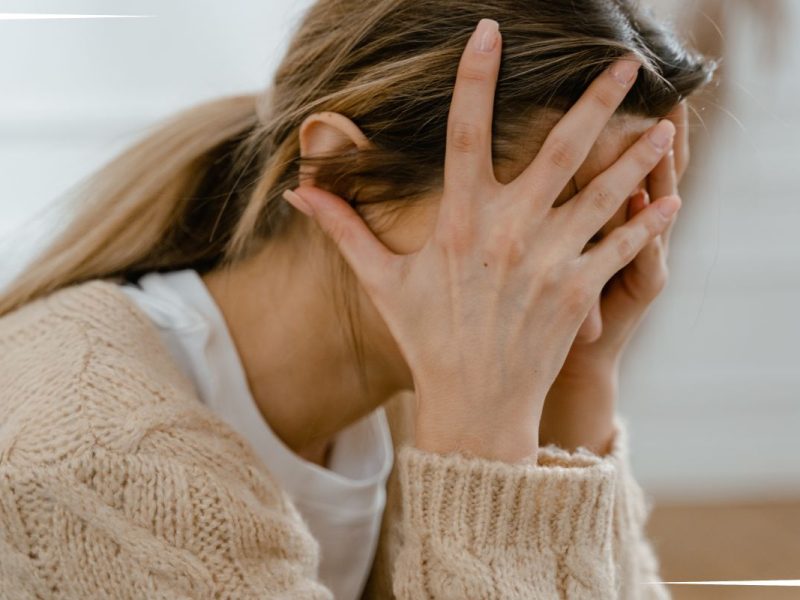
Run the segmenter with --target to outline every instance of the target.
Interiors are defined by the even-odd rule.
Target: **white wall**
[[[645,487],[662,499],[764,497],[800,492],[800,278],[800,211],[796,181],[800,174],[800,152],[795,142],[800,126],[795,100],[800,94],[800,43],[795,38],[776,79],[753,63],[745,22],[738,55],[729,57],[740,93],[727,106],[739,122],[727,117],[709,156],[695,156],[707,173],[701,190],[685,200],[671,243],[671,281],[628,349],[622,376],[622,411],[631,421],[634,468]],[[221,94],[259,90],[265,85],[290,33],[289,28],[307,3],[192,0],[119,0],[115,2],[0,0],[0,12],[155,14],[152,19],[0,23],[0,242],[0,285],[19,267],[47,223],[23,224],[58,195],[135,138],[140,128],[179,108]],[[800,32],[800,11],[794,5],[794,32]]]
[[[791,25],[779,62],[769,66],[755,49],[761,41],[749,20],[741,20],[727,33],[733,51],[724,59],[734,94],[721,109],[721,125],[706,156],[693,156],[705,171],[701,185],[685,201],[671,241],[670,282],[626,358],[622,385],[623,411],[631,416],[634,440],[634,465],[642,481],[663,499],[712,498],[767,498],[800,493],[800,193],[800,114],[796,100],[800,95],[800,5],[788,1]]]
[[[44,220],[39,218],[10,244],[1,244],[54,199],[133,140],[148,125],[178,109],[218,95],[261,90],[278,62],[291,28],[309,2],[182,0],[117,0],[112,3],[100,0],[0,0],[0,12],[154,15],[154,18],[101,20],[0,21],[0,201],[0,286],[22,262],[35,240],[48,229]]]

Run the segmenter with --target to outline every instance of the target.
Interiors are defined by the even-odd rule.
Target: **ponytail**
[[[232,178],[241,185],[248,179],[247,169],[238,168],[244,159],[237,150],[259,123],[255,95],[242,95],[227,97],[200,104],[176,114],[143,139],[119,155],[79,185],[77,213],[67,227],[0,295],[0,317],[29,301],[65,286],[100,277],[131,277],[153,269],[208,268],[224,258],[226,243],[238,220],[238,203],[233,195]],[[247,160],[251,171],[260,167],[252,160]]]

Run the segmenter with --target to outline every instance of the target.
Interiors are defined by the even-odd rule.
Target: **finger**
[[[284,199],[310,216],[333,241],[367,291],[377,291],[387,272],[396,265],[401,256],[394,253],[378,240],[357,212],[344,200],[326,191],[312,186],[305,185],[293,190],[286,190],[283,194]]]
[[[676,216],[673,217],[669,224],[665,230],[661,235],[662,244],[665,256],[669,254],[669,247],[670,237],[676,220]]]
[[[647,244],[631,263],[620,271],[612,280],[602,306],[604,326],[604,343],[607,348],[620,350],[628,340],[655,297],[662,291],[667,281],[667,274],[660,248],[660,238],[656,237]]]
[[[566,186],[586,157],[603,129],[631,88],[637,76],[641,63],[629,57],[616,62],[593,81],[582,96],[550,132],[534,160],[510,185],[515,186],[524,197],[529,197],[534,189],[538,199],[535,203],[537,209],[542,210],[551,207],[555,199]]]
[[[630,264],[636,267],[636,270],[641,272],[643,276],[647,274],[649,265],[653,264],[654,256],[660,255],[663,236],[663,231],[660,236],[657,236],[646,245],[633,260]],[[649,193],[645,190],[641,190],[632,197],[630,202],[626,221],[630,221],[638,214],[647,208],[650,203]]]
[[[444,180],[445,188],[467,192],[482,182],[493,180],[491,143],[494,96],[500,61],[500,36],[497,22],[490,19],[481,19],[464,50],[459,65],[448,117],[446,144]]]
[[[657,199],[665,196],[678,194],[677,185],[677,177],[675,169],[675,160],[674,143],[673,150],[665,154],[647,177],[649,193],[653,199]]]
[[[660,234],[668,225],[671,217],[681,206],[680,197],[670,196],[655,201],[629,221],[615,229],[590,250],[582,254],[578,260],[594,280],[599,290],[616,273],[632,261],[644,247]],[[660,209],[667,211],[666,216]]]
[[[665,196],[678,195],[677,184],[677,175],[675,169],[675,155],[674,150],[664,157],[648,177],[648,186],[653,198],[657,199]],[[668,251],[670,234],[676,218],[673,218],[667,228],[661,235],[665,252]]]
[[[639,281],[644,281],[646,286],[651,276],[657,273],[662,252],[662,242],[663,234],[654,238],[641,250],[626,268],[621,272],[623,273],[632,268],[634,275],[628,274],[628,277],[634,277]],[[640,190],[631,198],[627,215],[627,221],[631,220],[638,214],[647,208],[649,204],[649,195],[646,190]]]
[[[666,117],[672,121],[676,128],[676,136],[674,145],[675,157],[675,168],[677,181],[681,180],[688,166],[690,157],[688,116],[689,114],[687,101],[684,100],[675,107]]]
[[[629,292],[634,295],[636,299],[650,301],[660,292],[665,282],[665,259],[663,249],[663,244],[661,236],[657,236],[651,240],[645,246],[622,272]]]
[[[610,279],[602,307],[604,327],[604,346],[617,352],[624,346],[652,300],[663,286],[666,278],[663,258],[661,252],[661,238],[657,235],[639,252],[630,264],[617,273]],[[628,221],[647,208],[649,204],[649,197],[646,190],[641,190],[631,198],[627,217]]]
[[[627,150],[613,165],[597,176],[574,198],[554,209],[561,219],[566,221],[565,227],[581,248],[605,224],[609,221],[639,182],[646,179],[648,175],[669,150],[674,132],[674,126],[666,118],[652,128]]]
[[[625,269],[621,272],[626,281],[627,292],[639,299],[650,299],[658,293],[663,285],[663,279],[665,264],[665,256],[663,248],[663,240],[664,232],[654,238],[642,249]],[[631,212],[630,219],[649,206],[649,194],[643,189],[635,198],[636,208]],[[674,214],[670,222],[674,224]]]
[[[649,197],[646,190],[640,190],[633,195],[630,199],[626,216],[626,221],[631,220],[635,215],[644,210],[649,202]]]

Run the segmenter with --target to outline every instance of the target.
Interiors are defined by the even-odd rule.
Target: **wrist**
[[[449,422],[445,428],[418,418],[415,430],[415,447],[425,451],[440,454],[458,453],[467,456],[500,461],[508,463],[535,462],[539,445],[538,424],[527,427],[495,427],[477,424],[471,426],[457,425]]]
[[[620,353],[605,353],[599,352],[595,349],[584,354],[574,346],[555,381],[569,380],[577,383],[586,382],[616,382],[618,377],[620,361]]]
[[[618,393],[616,370],[604,369],[590,372],[583,371],[578,379],[560,379],[555,382],[549,393],[542,415],[540,429],[540,445],[553,444],[565,450],[573,451],[582,446],[601,456],[607,453],[614,435],[614,422]]]
[[[464,393],[454,392],[452,388],[443,390],[440,386],[419,385],[414,388],[417,399],[415,421],[415,446],[421,450],[442,454],[454,453],[510,463],[535,461],[539,445],[539,428],[546,392],[503,394],[483,392],[474,387]]]

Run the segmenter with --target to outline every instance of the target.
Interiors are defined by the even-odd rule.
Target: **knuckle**
[[[617,94],[608,87],[598,87],[590,96],[593,102],[605,111],[614,111],[616,108],[619,102]]]
[[[628,264],[635,256],[637,248],[636,247],[635,241],[630,233],[626,232],[617,235],[614,241],[614,247],[621,261]]]
[[[669,222],[659,213],[651,219],[645,219],[643,225],[646,232],[647,239],[649,240],[656,237],[665,229]]]
[[[566,295],[564,302],[568,310],[572,313],[578,313],[582,315],[588,307],[593,298],[593,290],[591,284],[585,277],[578,276],[574,276],[565,283],[564,290]]]
[[[526,253],[526,245],[520,237],[506,230],[495,233],[489,238],[487,250],[489,256],[508,266],[516,266],[521,263]]]
[[[517,266],[522,263],[525,256],[525,246],[523,242],[519,240],[513,239],[506,244],[503,258],[509,266]]]
[[[541,285],[548,293],[560,298],[562,303],[570,310],[578,310],[587,305],[591,297],[591,285],[587,277],[578,269],[574,269],[565,264],[554,264],[545,271],[541,277]]]
[[[461,223],[449,223],[438,226],[434,234],[434,240],[438,246],[448,252],[460,255],[465,253],[475,242],[475,234],[469,226]]]
[[[556,266],[553,266],[543,271],[540,277],[540,283],[543,289],[549,292],[562,289],[566,278],[562,270]]]
[[[489,82],[489,74],[486,70],[468,62],[462,62],[458,68],[457,79],[469,82],[475,82],[480,84]]]
[[[556,138],[546,145],[543,149],[550,163],[560,169],[569,170],[577,169],[579,159],[577,150],[573,144],[564,139]]]
[[[632,158],[637,169],[644,174],[650,173],[662,157],[662,153],[651,144],[648,142],[635,150],[632,155]]]
[[[601,183],[591,186],[588,192],[589,200],[591,209],[598,213],[604,214],[610,211],[614,207],[615,201],[614,195],[608,187],[604,184]]]
[[[467,153],[475,151],[479,144],[480,135],[477,127],[471,123],[463,121],[456,121],[451,125],[448,137],[450,141],[450,145],[454,150]]]

